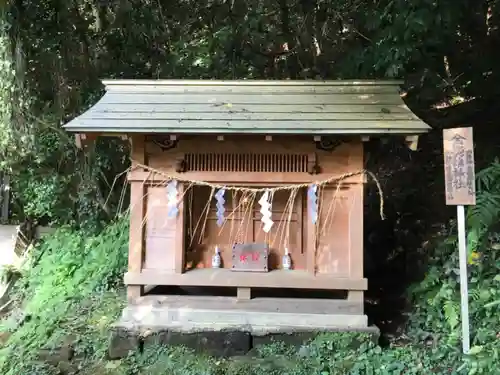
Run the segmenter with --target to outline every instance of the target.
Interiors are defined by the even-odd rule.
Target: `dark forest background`
[[[73,137],[64,132],[60,126],[92,105],[102,94],[101,78],[158,79],[163,78],[218,79],[403,79],[406,104],[434,130],[421,138],[415,153],[395,139],[374,139],[367,144],[366,166],[382,181],[387,219],[382,222],[378,215],[378,197],[373,186],[367,186],[365,237],[365,269],[370,282],[366,311],[390,340],[410,324],[419,342],[434,343],[442,336],[457,348],[459,323],[453,208],[444,206],[441,129],[473,125],[480,190],[477,208],[468,211],[469,232],[475,254],[481,254],[482,264],[471,290],[492,290],[489,295],[476,298],[481,304],[473,314],[474,322],[483,322],[484,331],[474,331],[476,343],[489,347],[488,357],[498,360],[499,350],[491,312],[483,313],[484,305],[498,299],[496,240],[494,229],[500,213],[500,167],[495,161],[500,145],[500,0],[76,0],[3,0],[0,6],[0,169],[12,177],[12,221],[61,226],[97,234],[117,217],[123,183],[113,184],[114,178],[128,167],[128,145],[117,139],[102,139],[85,152],[76,148]]]

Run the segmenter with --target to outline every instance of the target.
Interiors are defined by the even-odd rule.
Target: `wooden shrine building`
[[[419,135],[431,129],[406,107],[399,93],[399,81],[268,81],[104,80],[107,92],[92,108],[64,126],[67,131],[76,133],[78,141],[84,144],[100,136],[119,136],[130,140],[132,165],[128,177],[131,189],[129,267],[124,279],[128,289],[129,303],[122,318],[124,324],[140,327],[161,326],[180,329],[233,328],[249,327],[253,330],[278,330],[282,327],[305,327],[323,329],[345,327],[364,328],[368,323],[363,311],[363,292],[369,287],[363,273],[363,187],[368,180],[363,168],[363,142],[370,137],[399,136],[413,147]],[[169,286],[228,289],[235,292],[233,297],[153,295],[147,293],[155,286]],[[330,298],[309,299],[262,296],[263,290],[332,290]]]

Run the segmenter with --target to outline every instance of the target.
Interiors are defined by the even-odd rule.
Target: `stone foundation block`
[[[113,360],[116,359],[120,359],[128,356],[132,352],[138,351],[140,347],[139,335],[135,332],[122,329],[113,329],[110,335],[110,339],[108,355],[109,359]]]
[[[237,332],[212,331],[189,333],[161,331],[150,335],[144,338],[144,347],[146,348],[151,345],[182,346],[192,349],[198,352],[202,352],[212,356],[221,357],[228,357],[244,355],[251,349],[252,341],[251,334],[244,332]]]
[[[314,338],[318,333],[316,332],[298,332],[294,333],[278,333],[263,335],[253,335],[253,347],[257,347],[263,345],[268,345],[277,342],[283,342],[284,344],[299,348],[306,343]]]

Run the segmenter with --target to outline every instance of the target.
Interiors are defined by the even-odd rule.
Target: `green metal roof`
[[[63,126],[66,130],[79,133],[92,132],[121,133],[228,134],[314,134],[318,135],[339,134],[418,134],[427,132],[431,128],[412,113],[403,102],[399,92],[400,81],[258,81],[254,80],[232,81],[200,80],[105,80],[106,93],[92,108]]]

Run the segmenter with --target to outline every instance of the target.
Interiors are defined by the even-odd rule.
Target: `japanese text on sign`
[[[260,243],[248,243],[246,244],[235,244],[233,247],[233,259],[232,270],[235,271],[258,272],[268,272],[268,245]]]
[[[443,129],[444,160],[445,176],[446,205],[475,205],[475,176],[473,146],[472,128]]]
[[[260,258],[260,254],[258,253],[253,252],[249,253],[244,253],[240,255],[240,262],[245,262],[249,261],[258,262]]]

